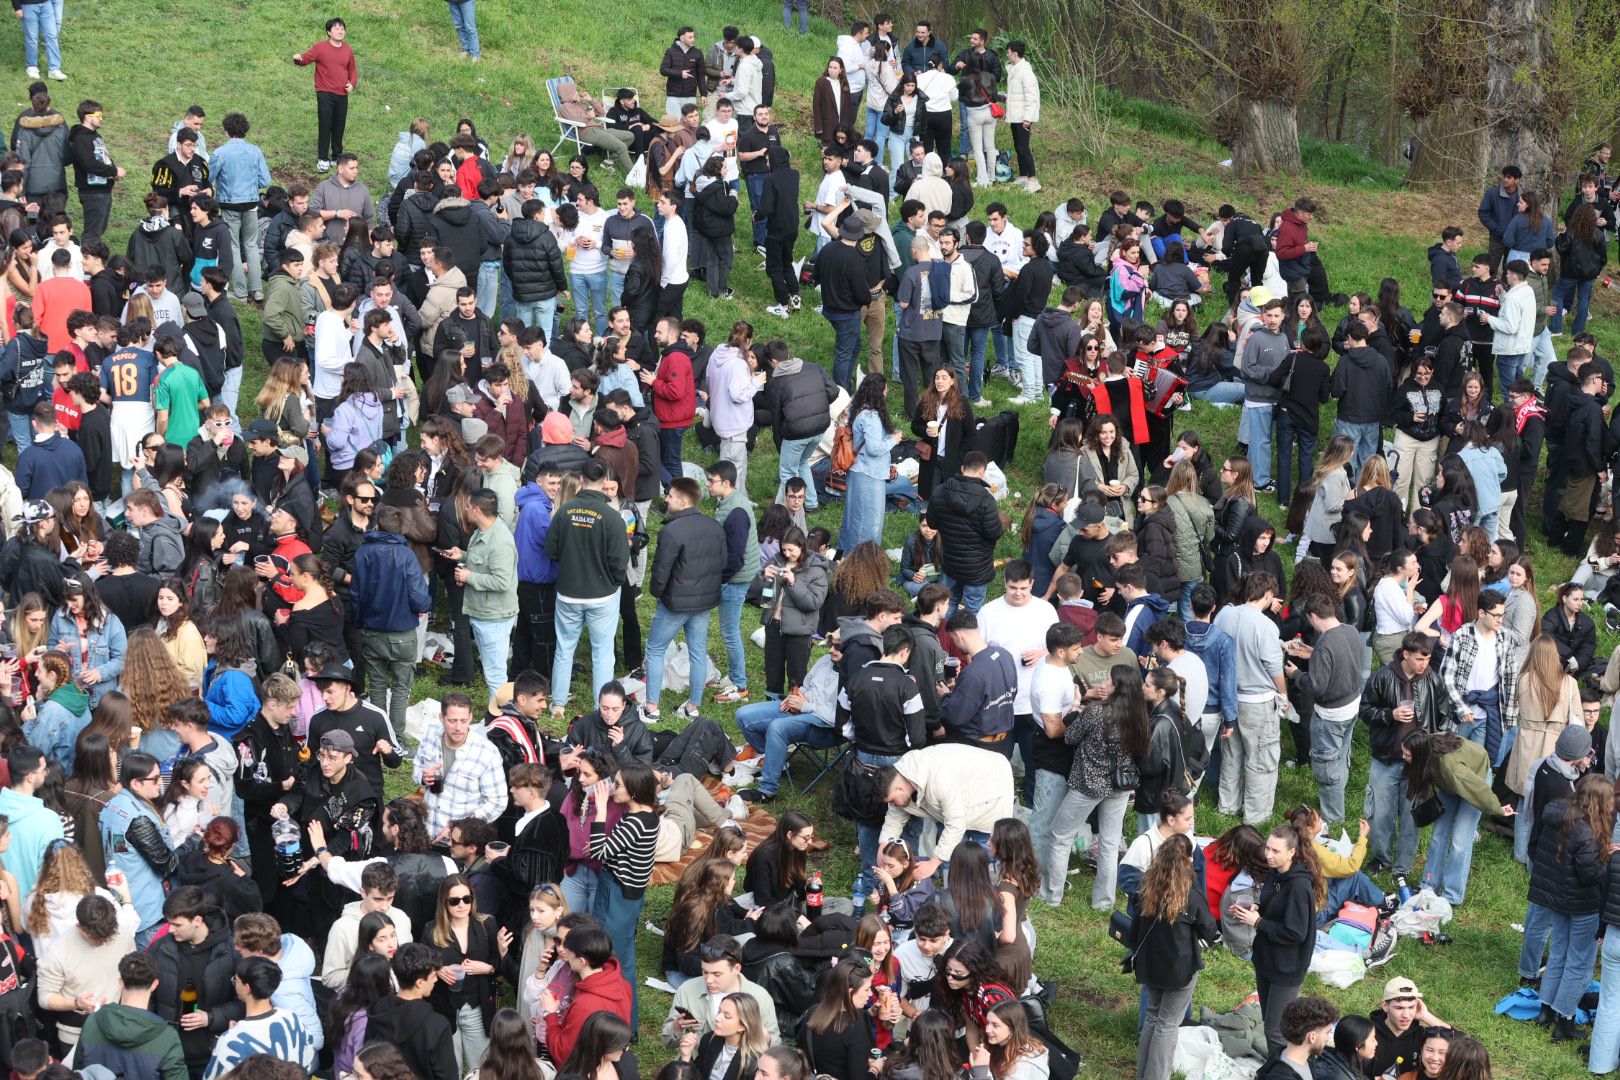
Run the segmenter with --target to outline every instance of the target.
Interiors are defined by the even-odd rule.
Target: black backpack
[[[1026,996],[1020,999],[1027,1016],[1030,1033],[1045,1046],[1049,1054],[1049,1080],[1074,1080],[1083,1064],[1079,1054],[1052,1031],[1047,1020],[1045,1006],[1041,1000],[1032,996]]]

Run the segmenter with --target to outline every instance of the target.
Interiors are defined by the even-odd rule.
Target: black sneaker
[[[1274,482],[1269,482],[1263,485],[1255,485],[1254,490],[1258,493],[1276,494],[1276,486]]]
[[[776,793],[767,793],[757,788],[747,788],[736,793],[746,802],[762,804],[773,802]]]
[[[1398,936],[1389,918],[1381,918],[1378,922],[1365,961],[1365,966],[1369,969],[1385,964],[1393,957],[1398,941]]]

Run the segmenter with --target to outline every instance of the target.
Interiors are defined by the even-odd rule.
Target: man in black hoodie
[[[398,991],[379,1000],[368,1008],[367,1039],[392,1044],[398,1049],[416,1077],[426,1080],[459,1080],[456,1065],[450,1025],[428,1002],[438,976],[439,959],[434,950],[418,941],[399,946],[391,962]]]
[[[1334,435],[1348,435],[1357,443],[1351,471],[1358,475],[1364,462],[1379,451],[1381,426],[1388,409],[1388,401],[1393,382],[1390,364],[1386,357],[1368,344],[1368,333],[1364,323],[1352,322],[1346,333],[1347,349],[1333,374],[1329,393],[1340,402]]]
[[[792,252],[799,232],[800,210],[800,173],[791,167],[788,151],[777,145],[770,148],[767,155],[770,169],[753,212],[753,220],[764,228],[763,245],[765,249],[766,271],[773,288],[775,306],[766,310],[784,319],[800,306],[798,280],[793,268]]]
[[[1442,230],[1442,239],[1427,250],[1431,273],[1431,284],[1437,287],[1443,285],[1454,292],[1461,284],[1461,271],[1456,255],[1463,245],[1463,231],[1460,227],[1448,226]]]
[[[78,105],[77,114],[79,121],[69,132],[69,149],[74,171],[75,183],[82,209],[80,240],[83,245],[99,240],[109,223],[113,185],[125,176],[125,170],[114,163],[99,130],[103,122],[103,112],[100,103],[87,98]]]
[[[1566,355],[1566,363],[1549,368],[1546,386],[1546,428],[1556,434],[1548,445],[1542,516],[1544,534],[1552,536],[1557,519],[1556,509],[1563,495],[1567,476],[1565,465],[1562,433],[1566,432],[1571,405],[1581,391],[1582,370],[1593,360],[1590,347],[1578,344],[1571,347]]]
[[[1605,423],[1598,397],[1603,388],[1603,377],[1594,364],[1587,363],[1580,371],[1580,392],[1571,399],[1564,431],[1562,460],[1568,480],[1548,539],[1576,559],[1585,552],[1587,529],[1595,502],[1597,485],[1607,480],[1604,462]]]
[[[485,245],[484,225],[469,201],[458,194],[452,194],[440,200],[434,208],[429,227],[429,234],[440,257],[461,270],[469,283],[477,280]]]
[[[1069,285],[1064,291],[1058,307],[1046,307],[1035,320],[1026,347],[1039,355],[1042,368],[1042,381],[1045,386],[1053,386],[1062,374],[1064,361],[1079,354],[1082,335],[1080,324],[1074,320],[1074,314],[1086,299],[1085,291],[1079,285]]]
[[[192,1080],[199,1080],[210,1058],[216,1038],[244,1016],[244,1007],[233,991],[232,980],[237,958],[227,920],[220,909],[211,905],[201,887],[184,886],[170,893],[162,909],[169,933],[156,939],[148,950],[158,966],[158,985],[151,999],[151,1010],[160,1018],[179,1027],[186,1064]]]
[[[695,30],[689,26],[683,26],[678,29],[675,39],[664,54],[659,71],[666,81],[666,102],[664,114],[680,116],[683,104],[695,104],[701,109],[707,91],[705,66],[702,54],[695,46]]]
[[[1470,341],[1467,328],[1463,325],[1465,312],[1462,304],[1448,300],[1440,307],[1437,318],[1438,328],[1437,339],[1434,344],[1434,381],[1448,400],[1460,394],[1468,366],[1465,354],[1469,351]]]

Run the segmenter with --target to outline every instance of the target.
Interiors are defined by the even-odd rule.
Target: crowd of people
[[[760,38],[729,26],[706,52],[683,26],[663,56],[660,117],[626,89],[605,109],[564,82],[557,116],[579,152],[563,165],[525,132],[502,155],[463,118],[446,144],[413,119],[374,198],[343,135],[359,70],[342,18],[294,62],[316,69],[319,184],[277,186],[239,111],[210,151],[202,105],[175,121],[123,254],[105,243],[120,167],[106,150],[103,105],[83,99],[70,126],[38,82],[0,165],[0,387],[17,464],[0,472],[0,512],[15,528],[0,550],[0,1057],[20,1078],[498,1077],[636,1080],[647,892],[660,872],[676,879],[657,971],[675,991],[658,1034],[675,1057],[660,1080],[1073,1080],[1078,1033],[1052,1030],[1030,901],[1062,906],[1075,860],[1090,909],[1113,912],[1140,991],[1138,1076],[1167,1080],[1208,945],[1251,960],[1268,1058],[1259,1075],[1487,1080],[1490,1057],[1397,976],[1365,1017],[1301,993],[1321,930],[1360,912],[1382,927],[1412,884],[1462,906],[1485,819],[1529,871],[1521,975],[1555,1041],[1570,1043],[1600,946],[1606,959],[1587,1061],[1594,1074],[1620,1065],[1620,864],[1611,859],[1620,750],[1602,720],[1620,665],[1598,654],[1596,617],[1620,626],[1620,547],[1608,476],[1620,439],[1605,410],[1614,378],[1585,322],[1614,227],[1607,145],[1585,164],[1562,224],[1509,164],[1468,227],[1446,227],[1430,251],[1432,305],[1415,317],[1391,277],[1371,293],[1332,293],[1306,196],[1263,224],[1228,205],[1202,226],[1180,200],[1068,199],[1021,227],[978,187],[1041,188],[1031,150],[1041,93],[1022,41],[997,52],[982,29],[954,57],[925,21],[906,42],[881,13],[849,27],[810,95],[822,174],[807,199],[774,120],[775,61]],[[784,809],[758,844],[741,824],[778,801],[799,748],[829,764],[832,808],[857,826],[855,880],[823,880],[816,818]],[[716,332],[682,310],[691,280],[729,304],[742,188],[783,335],[738,318]],[[1048,420],[1039,485],[1018,523],[1006,511],[1018,412],[993,414],[989,393]],[[1580,564],[1544,612],[1524,517],[1546,447],[1541,533]],[[1180,419],[1192,400],[1241,407],[1238,446],[1222,458]],[[403,737],[419,664],[442,664],[440,709],[415,745]],[[830,357],[799,357],[790,343],[812,286],[835,341]],[[235,305],[262,304],[263,390],[240,399],[249,350]],[[1275,813],[1283,770],[1308,767],[1316,802]],[[1361,721],[1370,772],[1358,825],[1348,788]],[[472,0],[449,5],[466,57],[480,58]],[[895,558],[882,545],[893,512],[917,515]],[[1235,827],[1197,837],[1199,793]],[[60,25],[45,1],[21,4],[25,30]],[[777,474],[749,483],[768,438]],[[1389,936],[1373,934],[1369,967],[1389,960]],[[1277,496],[1284,535],[1263,514],[1261,493]],[[810,520],[842,501],[836,531]],[[735,737],[709,703],[735,707]]]

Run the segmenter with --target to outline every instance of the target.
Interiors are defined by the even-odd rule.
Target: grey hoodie
[[[1272,385],[1272,380],[1291,350],[1287,337],[1283,333],[1270,331],[1258,324],[1250,333],[1242,352],[1238,366],[1245,384],[1247,403],[1279,403],[1282,396],[1281,385]]]
[[[184,560],[183,523],[165,508],[164,515],[147,526],[129,530],[137,535],[140,544],[136,571],[146,574],[168,575],[177,572]]]

